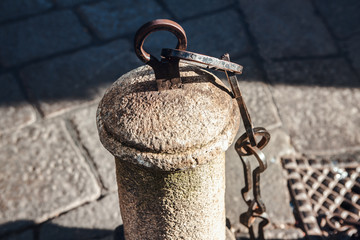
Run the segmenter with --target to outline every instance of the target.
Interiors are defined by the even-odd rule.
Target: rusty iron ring
[[[206,68],[219,70],[226,71],[238,74],[242,74],[243,66],[240,65],[229,61],[221,60],[221,59],[205,55],[187,51],[185,51],[181,49],[173,49],[163,48],[162,51],[161,56],[165,58],[175,58],[187,61],[198,63],[201,65],[205,65],[207,67]]]
[[[235,149],[240,156],[248,156],[253,154],[253,152],[247,150],[250,150],[245,146],[249,146],[250,145],[249,138],[246,132],[236,141],[235,148]],[[264,148],[268,143],[270,140],[270,135],[268,131],[264,128],[260,127],[255,127],[257,128],[253,128],[254,134],[256,136],[260,136],[262,137],[260,141],[256,144],[256,147],[260,150]]]
[[[156,58],[152,56],[143,49],[143,45],[145,40],[148,36],[151,33],[162,30],[171,32],[177,37],[178,41],[176,48],[182,50],[186,50],[187,46],[187,40],[185,32],[183,28],[177,23],[173,21],[166,19],[156,19],[145,24],[137,31],[135,35],[134,46],[136,54],[139,58],[139,59],[148,64],[151,65],[149,62],[155,60]]]

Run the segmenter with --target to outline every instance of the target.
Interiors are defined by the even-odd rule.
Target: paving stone
[[[334,54],[336,51],[334,44],[330,36],[320,18],[316,17],[310,1],[294,0],[295,1],[265,0],[252,1],[238,0],[246,16],[246,19],[249,24],[250,30],[255,37],[261,54],[266,59],[296,56],[308,56]]]
[[[117,185],[116,181],[114,157],[103,147],[99,139],[96,123],[96,114],[97,106],[92,106],[94,107],[87,108],[77,112],[71,115],[71,119],[75,125],[81,141],[95,163],[99,173],[102,181],[106,188],[110,190],[117,190]]]
[[[94,0],[53,0],[56,5],[62,7],[66,7],[73,6],[79,4],[89,2]]]
[[[234,1],[228,0],[221,1],[211,0],[186,1],[168,0],[163,2],[178,19],[182,19],[196,16],[196,15],[205,13],[211,11],[215,11],[222,8],[229,6]]]
[[[268,72],[269,78],[274,84],[271,90],[285,128],[290,134],[294,146],[300,153],[330,153],[340,151],[346,148],[358,147],[360,143],[360,135],[357,134],[360,124],[360,108],[359,104],[360,98],[360,84],[343,59],[329,59],[327,60],[319,60],[297,61],[273,63],[266,66]]]
[[[242,58],[240,59],[230,60],[241,65],[244,67],[243,74],[237,76],[239,82],[239,86],[250,115],[254,126],[272,127],[281,125],[277,112],[276,108],[272,100],[271,94],[267,85],[263,83],[263,79],[260,72],[256,67],[252,59],[250,58]],[[216,71],[215,73],[228,87],[230,90],[230,86],[223,72]],[[242,122],[240,131],[245,132]]]
[[[33,240],[34,238],[34,234],[32,230],[27,230],[27,231],[20,233],[18,233],[12,234],[6,237],[0,239],[5,240]]]
[[[15,78],[11,75],[6,74],[4,75],[0,75],[0,83],[2,87],[0,89],[0,116],[1,114],[0,123],[0,131],[11,129],[25,125],[35,121],[36,118],[34,110],[27,102],[22,94],[17,82]]]
[[[281,225],[294,224],[295,222],[290,205],[290,199],[287,187],[286,177],[284,175],[279,159],[282,154],[286,154],[294,151],[290,144],[288,135],[282,129],[276,129],[271,131],[270,130],[271,139],[268,145],[264,150],[268,161],[268,168],[261,176],[260,184],[261,190],[261,195],[266,207],[271,223],[277,225]],[[240,232],[246,232],[247,230],[244,226],[239,223],[239,215],[247,210],[247,207],[241,195],[241,190],[244,186],[244,179],[242,163],[238,155],[234,149],[234,143],[226,152],[226,215],[230,220],[232,227],[236,230],[240,230]],[[252,169],[256,168],[255,159],[251,158]],[[235,140],[243,133],[240,130]]]
[[[352,63],[358,74],[360,77],[360,34],[359,34],[343,42],[342,41],[342,46],[348,54],[352,62]]]
[[[19,22],[4,25],[0,27],[0,65],[9,66],[25,62],[29,60],[46,56],[66,50],[73,49],[84,45],[90,42],[90,37],[86,32],[86,31],[80,24],[76,16],[70,11],[58,11],[44,15],[38,16]]]
[[[112,194],[107,196],[98,201],[95,201],[80,207],[48,222],[41,226],[39,236],[40,234],[39,240],[49,240],[47,239],[56,240],[65,239],[69,240],[76,239],[92,239],[111,235],[114,229],[118,226],[122,224],[117,193]]]
[[[46,116],[59,113],[67,109],[99,99],[103,94],[106,88],[120,76],[126,72],[140,65],[140,62],[131,48],[129,43],[124,40],[119,40],[100,47],[94,47],[50,60],[31,65],[21,71],[21,75],[25,85],[35,99]]]
[[[351,36],[356,33],[360,33],[360,13],[359,15],[360,9],[360,2],[356,0],[349,0],[345,2],[341,1],[336,1],[316,0],[315,3],[322,15],[324,16],[328,23],[330,28],[333,30],[338,38],[346,38]]]
[[[4,134],[0,135],[0,163],[1,167],[0,182],[1,195],[0,196],[0,224],[5,224],[0,229],[0,235],[8,231],[13,230],[21,226],[42,222],[63,212],[89,201],[96,199],[100,194],[100,189],[86,162],[74,148],[62,122],[45,122],[32,125],[28,127],[17,130],[12,133]],[[21,221],[24,219],[32,221]]]
[[[136,32],[140,26],[149,21],[154,19],[169,18],[169,15],[163,11],[161,7],[154,0],[123,0],[121,1],[115,0],[105,1],[92,4],[84,5],[79,8],[79,12],[91,28],[100,38],[105,39],[113,38],[117,36]]]
[[[250,46],[242,24],[241,23],[239,15],[234,10],[230,10],[191,20],[186,21],[181,24],[186,33],[188,41],[188,50],[191,51],[217,57],[219,57],[227,52],[232,56],[241,54],[250,51]]]
[[[267,239],[276,239],[287,240],[304,239],[305,235],[303,231],[301,229],[295,228],[290,228],[288,229],[265,229],[264,234],[265,235],[264,238]],[[241,234],[237,234],[237,240],[247,240],[249,239],[249,235],[246,233],[239,233]]]
[[[51,0],[3,0],[1,1],[0,2],[0,22],[4,21],[5,20],[9,20],[24,16],[31,14],[35,14],[49,9],[53,6]]]

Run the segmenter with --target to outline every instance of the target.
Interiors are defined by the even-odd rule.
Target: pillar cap
[[[115,156],[127,161],[146,166],[169,171],[180,169],[185,169],[206,163],[206,159],[212,159],[208,154],[218,154],[226,150],[231,144],[238,129],[240,116],[236,102],[232,97],[230,91],[215,75],[191,65],[180,64],[180,73],[183,84],[182,88],[158,92],[154,74],[150,66],[142,66],[127,73],[118,79],[106,92],[98,107],[97,116],[97,123],[100,139],[105,148]]]

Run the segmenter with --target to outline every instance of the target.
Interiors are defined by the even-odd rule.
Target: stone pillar
[[[101,142],[115,157],[120,207],[126,240],[153,239],[192,239],[196,240],[225,239],[225,151],[233,141],[239,125],[239,115],[238,108],[229,91],[213,74],[189,65],[180,65],[181,76],[183,84],[182,88],[158,92],[153,72],[149,66],[140,67],[122,76],[108,89],[99,105],[97,116],[97,122]]]

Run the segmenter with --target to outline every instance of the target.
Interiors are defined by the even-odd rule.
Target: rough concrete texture
[[[2,86],[7,86],[0,88],[0,116],[1,114],[0,123],[0,132],[11,129],[28,124],[36,120],[35,112],[31,105],[27,103],[20,89],[16,80],[13,76],[8,74],[3,74],[5,75],[0,75],[0,82]]]
[[[201,165],[194,168],[182,171],[158,171],[125,161],[124,159],[116,158],[116,165],[121,214],[123,218],[125,235],[125,239],[129,240],[146,239],[165,239],[169,240],[184,239],[204,240],[213,239],[225,240],[225,205],[224,201],[225,181],[225,174],[224,153],[212,157],[208,156],[209,163],[205,165]]]
[[[261,195],[266,206],[271,224],[266,228],[272,228],[277,227],[284,228],[284,226],[295,223],[290,206],[290,198],[287,189],[286,180],[283,174],[281,164],[279,160],[280,155],[289,154],[294,153],[294,150],[290,144],[290,140],[286,133],[280,129],[275,129],[270,131],[271,139],[268,145],[264,150],[268,163],[267,170],[262,174],[260,179]],[[233,229],[239,230],[246,233],[247,229],[239,223],[239,215],[247,210],[246,205],[241,195],[241,190],[244,186],[243,167],[240,159],[234,148],[234,144],[233,143],[226,152],[226,215],[229,219]],[[253,169],[257,166],[255,158],[250,157],[252,169]],[[238,132],[236,139],[243,133],[243,130]]]
[[[184,169],[207,163],[208,155],[225,151],[232,142],[239,125],[239,111],[235,101],[231,96],[228,89],[224,86],[220,80],[213,75],[196,67],[183,64],[180,70],[183,83],[183,88],[158,92],[153,72],[149,66],[140,67],[122,76],[108,89],[100,103],[97,116],[97,122],[101,143],[114,155],[120,157],[126,156],[126,159],[141,165],[167,170]]]
[[[45,11],[52,7],[52,3],[51,0],[3,0],[1,1],[0,2],[0,22],[13,19],[31,14],[35,14],[40,12]]]
[[[265,0],[253,1],[239,0],[240,6],[244,13],[252,33],[256,38],[260,53],[265,59],[298,56],[307,56],[331,54],[335,53],[336,49],[332,39],[320,19],[314,13],[310,1],[296,0],[291,1],[273,0]]]
[[[96,112],[97,106],[92,106],[92,107],[84,109],[73,114],[71,114],[70,119],[74,124],[81,142],[82,142],[87,151],[94,162],[99,173],[103,184],[109,190],[117,190],[116,180],[115,175],[115,166],[114,157],[102,146],[100,142],[96,125]]]
[[[39,240],[51,239],[56,240],[67,239],[65,240],[88,239],[92,239],[112,235],[113,230],[122,223],[120,215],[119,204],[117,193],[113,193],[95,202],[89,203],[74,210],[64,214],[57,218],[46,223],[41,226],[39,236]]]
[[[234,2],[230,0],[217,1],[215,0],[206,0],[188,1],[166,0],[168,1],[164,1],[164,3],[171,12],[179,19],[183,19],[203,14],[207,12],[217,12],[217,10],[221,10],[221,9],[230,5]]]
[[[1,191],[0,200],[0,224],[14,222],[14,224],[0,228],[0,234],[20,225],[27,225],[32,223],[29,221],[17,221],[24,219],[32,219],[36,224],[65,211],[80,205],[85,202],[96,199],[100,195],[100,190],[95,180],[83,158],[79,155],[72,145],[69,137],[65,132],[64,125],[60,122],[50,122],[48,123],[37,124],[17,130],[12,133],[4,134],[0,135],[0,163],[2,171],[0,175],[0,187]]]
[[[360,109],[359,105],[360,97],[360,91],[358,87],[360,83],[355,76],[342,59],[327,59],[329,60],[316,61],[312,60],[306,61],[296,61],[273,64],[267,68],[270,80],[275,84],[271,89],[278,108],[281,118],[292,139],[293,144],[297,150],[303,153],[321,153],[325,151],[335,153],[346,148],[358,148],[360,141],[360,136],[353,133],[358,131],[360,124]],[[307,84],[310,86],[298,86]]]
[[[169,18],[169,14],[165,13],[155,0],[124,0],[120,1],[116,0],[111,0],[109,1],[103,1],[92,4],[84,5],[79,8],[79,11],[82,17],[88,24],[93,31],[102,39],[107,39],[126,34],[133,33],[145,23],[154,19]]]
[[[235,10],[228,10],[226,11],[221,11],[211,15],[189,20],[181,24],[184,29],[189,40],[187,50],[200,53],[216,57],[219,57],[228,52],[230,56],[239,55],[250,51],[251,47],[245,32],[245,29],[240,20],[239,16]],[[217,30],[221,28],[221,31]],[[229,37],[230,34],[233,37]]]
[[[10,66],[28,61],[32,59],[47,56],[61,51],[73,49],[86,44],[90,42],[90,38],[78,21],[77,17],[70,11],[60,11],[38,16],[21,22],[17,22],[1,26],[0,29],[0,64],[6,66]]]
[[[21,71],[21,76],[27,89],[31,92],[31,94],[39,104],[41,109],[45,116],[51,116],[80,105],[100,98],[103,94],[105,90],[113,81],[124,73],[141,64],[134,53],[129,50],[130,44],[124,40],[120,40],[109,43],[103,46],[90,48],[57,58],[51,61],[44,61],[27,67]]]

